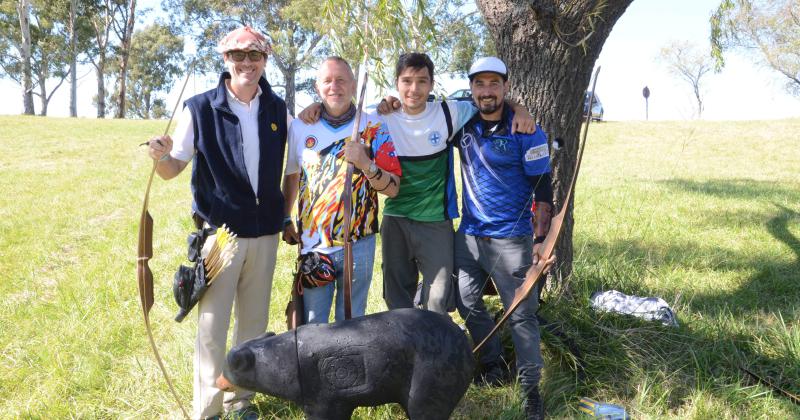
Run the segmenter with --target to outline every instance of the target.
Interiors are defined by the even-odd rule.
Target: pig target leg
[[[355,407],[349,406],[345,406],[338,404],[328,404],[318,403],[311,407],[304,407],[304,412],[306,416],[307,420],[349,420],[351,417]]]
[[[408,401],[407,412],[410,420],[447,420],[450,416],[458,403],[463,393],[446,384],[440,383],[442,378],[436,377],[435,373],[416,373],[410,392]]]

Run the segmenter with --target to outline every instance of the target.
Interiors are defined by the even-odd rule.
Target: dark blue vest
[[[229,107],[225,82],[231,75],[224,71],[216,88],[195,96],[186,101],[185,106],[189,107],[193,117],[196,153],[194,157],[192,174],[193,210],[213,227],[225,224],[240,237],[249,238],[278,233],[282,230],[284,199],[280,189],[287,132],[285,102],[273,93],[266,79],[261,78],[259,82],[262,92],[259,98],[258,128],[260,149],[258,195],[254,193],[244,164],[243,142],[238,119]]]

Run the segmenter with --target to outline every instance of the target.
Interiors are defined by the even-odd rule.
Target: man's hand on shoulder
[[[514,116],[512,120],[511,129],[512,134],[516,133],[533,134],[536,130],[536,122],[525,107],[513,101],[508,101],[511,107],[514,112]]]
[[[382,99],[377,108],[378,114],[385,115],[396,111],[401,109],[402,105],[399,99],[388,94],[384,99]]]
[[[322,107],[321,103],[315,102],[305,108],[298,114],[298,118],[302,121],[307,124],[313,124],[320,120],[321,113]]]

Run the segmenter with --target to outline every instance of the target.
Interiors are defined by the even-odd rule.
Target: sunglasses
[[[265,54],[259,51],[250,51],[235,50],[227,52],[229,58],[236,62],[240,62],[244,61],[245,57],[249,58],[251,62],[257,62],[262,60],[265,56]]]

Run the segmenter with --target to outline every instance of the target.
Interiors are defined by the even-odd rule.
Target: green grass
[[[574,358],[555,337],[544,334],[545,371],[542,385],[548,413],[557,418],[579,417],[577,402],[583,396],[624,405],[635,418],[799,418],[800,408],[744,375],[737,367],[742,364],[800,394],[800,154],[800,119],[764,122],[672,122],[593,124],[575,202],[575,262],[569,293],[547,292],[543,315],[556,322],[581,348],[585,379],[578,379]],[[136,229],[146,180],[151,163],[138,143],[163,130],[164,122],[75,120],[33,117],[0,117],[0,300],[0,418],[175,418],[178,412],[152,356],[141,320],[135,276]],[[184,236],[190,231],[188,170],[174,181],[154,181],[150,210],[155,220],[153,271],[156,282],[156,303],[151,313],[157,343],[186,406],[190,406],[194,316],[179,324],[171,320],[177,310],[171,296],[171,274],[185,258]],[[591,292],[613,288],[631,294],[664,297],[678,313],[681,327],[674,329],[621,316],[594,313],[588,306]],[[471,388],[453,416],[460,419],[520,419],[518,390],[512,386],[493,390]],[[281,245],[271,304],[270,330],[284,332],[283,310],[288,299],[294,248]],[[266,417],[303,418],[296,406],[261,395],[257,404]],[[358,409],[355,419],[402,419],[402,410],[392,406]],[[368,312],[386,309],[381,299],[380,272],[376,270]]]

